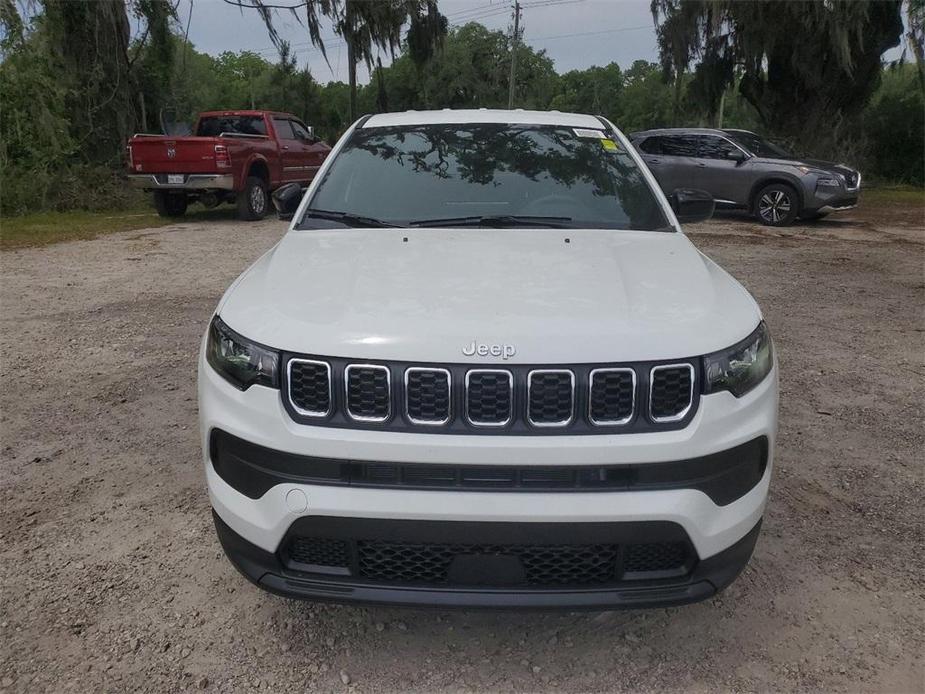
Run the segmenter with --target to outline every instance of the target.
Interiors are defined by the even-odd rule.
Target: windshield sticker
[[[602,138],[601,142],[603,149],[607,151],[611,151],[615,152],[619,150],[617,143],[610,139]]]
[[[573,131],[577,137],[584,138],[598,139],[602,139],[605,137],[605,133],[602,131],[591,129],[579,129],[575,128]]]

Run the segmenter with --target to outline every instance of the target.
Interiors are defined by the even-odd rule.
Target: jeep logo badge
[[[499,357],[506,360],[516,355],[516,350],[514,346],[509,344],[490,344],[478,343],[474,340],[470,344],[462,348],[463,355],[468,357],[475,356],[488,357],[486,356]]]

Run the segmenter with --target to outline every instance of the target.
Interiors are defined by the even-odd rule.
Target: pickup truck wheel
[[[237,199],[238,217],[243,220],[250,221],[260,220],[266,215],[268,207],[268,195],[265,182],[261,178],[252,176],[247,178],[244,189],[238,193]]]
[[[792,223],[799,214],[800,203],[796,192],[791,186],[781,183],[773,183],[760,190],[755,198],[754,207],[754,213],[762,224],[770,226],[786,226]]]
[[[178,217],[186,213],[188,202],[186,194],[164,191],[154,191],[154,205],[160,217]]]

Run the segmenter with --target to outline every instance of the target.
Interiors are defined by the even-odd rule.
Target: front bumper
[[[277,553],[269,552],[249,542],[236,533],[217,514],[213,513],[216,528],[222,547],[233,564],[246,578],[267,591],[288,597],[313,600],[415,606],[482,608],[543,608],[598,609],[662,607],[697,602],[711,597],[731,583],[745,567],[753,551],[760,529],[761,519],[739,540],[723,551],[707,559],[698,561],[689,572],[681,576],[622,582],[604,586],[548,588],[482,586],[386,585],[348,576],[311,574],[289,569]],[[658,532],[654,525],[638,524],[622,526],[622,536]],[[584,532],[580,524],[569,524],[568,533],[580,535]],[[466,527],[461,529],[468,537],[478,529]],[[393,540],[395,533],[387,529],[383,531]],[[538,529],[545,535],[550,529]]]
[[[234,178],[232,174],[184,174],[184,181],[180,183],[167,183],[167,174],[130,174],[128,178],[131,186],[136,189],[153,190],[172,190],[176,191],[197,190],[234,190]]]

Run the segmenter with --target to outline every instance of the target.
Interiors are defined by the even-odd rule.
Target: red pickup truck
[[[156,209],[161,216],[174,217],[185,214],[189,202],[199,201],[208,208],[224,202],[236,203],[239,217],[245,220],[259,220],[270,210],[269,194],[282,185],[295,182],[307,187],[330,151],[330,147],[319,139],[299,118],[287,113],[242,110],[200,113],[190,136],[154,135],[137,134],[129,140],[127,147],[131,186],[153,192]]]

